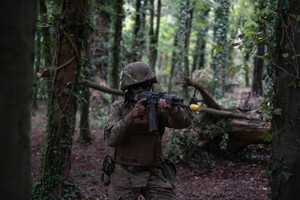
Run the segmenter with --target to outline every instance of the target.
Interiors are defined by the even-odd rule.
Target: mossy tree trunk
[[[51,95],[49,99],[47,136],[46,139],[46,146],[42,156],[39,178],[34,190],[33,199],[39,199],[43,196],[43,199],[60,199],[64,194],[65,186],[65,181],[69,178],[69,174],[71,166],[71,158],[72,140],[74,132],[76,111],[77,109],[76,100],[79,74],[81,65],[81,58],[80,54],[81,48],[81,39],[84,38],[83,34],[84,26],[85,8],[86,0],[77,0],[71,1],[63,0],[59,2],[59,15],[56,22],[56,39],[54,63],[55,70],[51,75],[52,82]]]
[[[0,125],[1,129],[0,138],[1,143],[0,148],[0,198],[12,200],[29,200],[31,188],[30,157],[30,112],[32,93],[33,69],[33,56],[35,17],[36,6],[35,1],[31,0],[27,1],[18,0],[13,2],[9,1],[0,1],[0,22],[1,26],[0,49],[0,89],[1,93],[0,98]]]
[[[150,56],[149,58],[150,66],[154,72],[155,70],[155,66],[157,58],[158,39],[159,37],[160,18],[161,14],[161,0],[158,0],[157,5],[156,24],[156,28],[154,32],[154,22],[153,24],[154,18],[154,0],[150,0],[150,30],[149,34],[150,42],[149,49]]]
[[[276,54],[276,63],[274,66],[276,78],[277,80],[274,87],[275,91],[274,107],[281,109],[281,115],[273,115],[272,125],[273,131],[273,150],[272,165],[270,171],[272,176],[270,180],[272,192],[272,199],[286,200],[299,199],[300,193],[300,120],[300,95],[299,78],[300,70],[299,66],[300,60],[300,41],[299,22],[296,17],[300,15],[300,5],[298,0],[279,0],[277,8],[278,17],[275,29],[276,31],[276,41],[277,45]]]
[[[120,55],[121,48],[122,32],[122,25],[124,17],[123,8],[123,0],[115,0],[114,5],[115,16],[114,27],[114,41],[112,53],[113,54],[112,69],[111,73],[112,81],[112,88],[117,89],[118,89],[119,85],[119,81]],[[116,96],[114,96],[113,95],[112,100],[113,102],[116,98]]]
[[[224,95],[226,78],[227,70],[227,63],[228,48],[227,35],[229,27],[229,14],[230,0],[216,0],[217,4],[217,8],[215,10],[215,20],[214,37],[216,44],[216,52],[217,52],[213,58],[214,81],[214,96],[218,99],[223,97]]]

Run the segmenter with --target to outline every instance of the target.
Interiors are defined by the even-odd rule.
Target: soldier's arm
[[[163,122],[166,127],[174,128],[179,129],[188,127],[191,123],[191,114],[189,110],[185,108],[179,107],[174,107],[170,108],[172,106],[168,105],[165,105],[165,102],[160,102],[161,111],[164,113],[163,118]]]
[[[131,124],[138,116],[142,116],[146,113],[146,109],[142,104],[142,103],[147,100],[144,98],[137,102],[134,108],[123,118],[122,117],[122,106],[124,101],[117,101],[113,103],[107,115],[105,123],[104,134],[104,138],[107,144],[114,147],[119,145],[124,139],[126,135],[126,130],[127,126]]]
[[[123,121],[122,116],[122,109],[123,101],[115,101],[111,106],[110,110],[109,111],[105,120],[104,135],[104,139],[109,146],[113,146],[114,147],[119,145],[124,139],[126,135],[126,123]]]

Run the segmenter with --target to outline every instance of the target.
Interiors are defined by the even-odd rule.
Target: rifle
[[[146,107],[149,107],[149,128],[150,132],[158,130],[158,119],[156,116],[158,111],[158,107],[157,105],[160,99],[165,99],[167,104],[171,105],[172,106],[187,107],[191,107],[183,103],[183,100],[185,99],[173,95],[162,92],[157,92],[143,91],[142,93],[138,94],[137,99],[138,102],[141,99],[146,98],[146,101],[142,104]]]
[[[138,95],[136,99],[138,101],[141,99],[146,98],[146,101],[142,104],[146,107],[149,107],[149,128],[150,132],[157,130],[158,130],[158,117],[156,117],[156,116],[158,112],[158,107],[157,105],[160,99],[165,99],[168,104],[172,106],[185,107],[186,107],[193,111],[198,111],[220,116],[232,118],[236,118],[252,120],[261,121],[261,119],[242,114],[238,113],[233,113],[228,111],[220,110],[209,108],[202,107],[192,102],[191,101],[189,106],[183,103],[184,99],[173,95],[162,92],[156,92],[144,91]]]

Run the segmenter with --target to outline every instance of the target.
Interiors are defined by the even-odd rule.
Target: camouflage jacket
[[[120,100],[118,100],[113,103],[107,115],[105,122],[104,134],[104,138],[106,142],[109,146],[115,147],[119,145],[123,141],[126,136],[126,125],[122,119],[122,112],[124,101],[124,99]],[[178,129],[185,128],[189,126],[191,122],[191,118],[190,111],[186,109],[180,107],[178,112],[175,116],[171,117],[167,114],[163,114],[163,119],[159,119],[163,124],[166,127]],[[130,106],[133,108],[134,104]]]

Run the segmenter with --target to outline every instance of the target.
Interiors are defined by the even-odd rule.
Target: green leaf
[[[300,15],[297,15],[296,20],[299,21],[300,21]]]
[[[265,142],[270,142],[272,140],[272,136],[266,136],[264,139]]]
[[[286,182],[287,180],[288,182],[289,177],[294,174],[286,172],[285,172],[280,173],[284,176]]]
[[[286,58],[290,55],[287,53],[285,53],[281,55],[285,58]]]
[[[218,53],[223,49],[223,45],[220,45],[216,47],[216,52]]]
[[[293,59],[300,56],[300,54],[296,54],[298,55],[295,55],[291,58]]]
[[[275,115],[281,115],[281,110],[282,109],[278,108],[274,110],[273,113]]]

